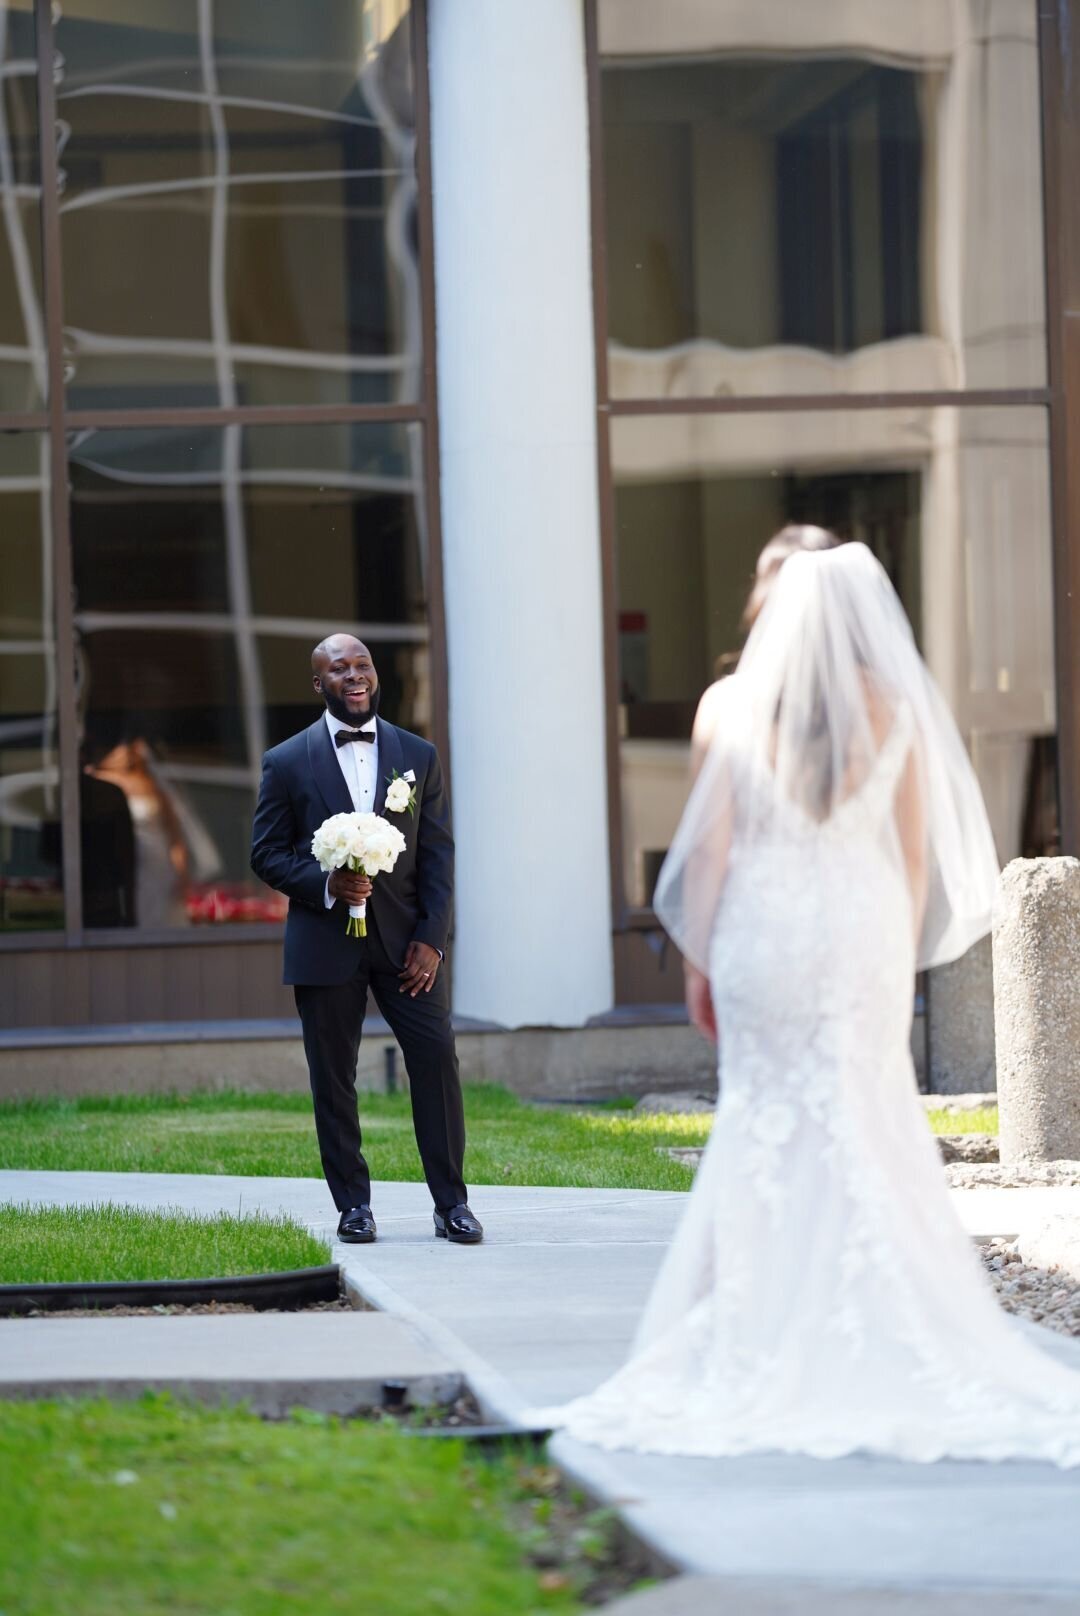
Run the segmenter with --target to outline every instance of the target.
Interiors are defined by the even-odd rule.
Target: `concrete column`
[[[581,0],[431,0],[430,52],[442,506],[457,867],[455,1006],[460,1013],[512,1024],[572,1025],[610,1007],[613,998],[591,289],[586,78]]]
[[[993,945],[1001,1161],[1080,1159],[1080,914],[1080,860],[1069,858],[1014,860],[1003,873],[995,906]]]

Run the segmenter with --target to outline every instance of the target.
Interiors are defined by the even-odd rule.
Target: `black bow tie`
[[[375,729],[363,730],[356,730],[340,729],[335,734],[335,744],[338,749],[351,742],[363,742],[374,743],[376,739],[376,733]]]

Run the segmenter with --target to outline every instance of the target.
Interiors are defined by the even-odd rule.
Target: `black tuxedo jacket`
[[[311,839],[322,822],[333,814],[353,812],[353,804],[323,715],[313,725],[265,753],[258,803],[254,817],[251,865],[258,878],[290,898],[284,945],[284,983],[327,986],[348,980],[357,968],[357,940],[346,935],[347,907],[340,901],[327,910],[324,899],[326,876],[311,853]],[[420,941],[445,953],[450,925],[453,888],[453,845],[449,806],[436,749],[424,739],[377,719],[379,780],[373,811],[384,814],[386,792],[393,774],[415,773],[416,812],[385,815],[402,831],[407,843],[392,872],[375,876],[366,918],[394,964],[402,967],[409,942]]]

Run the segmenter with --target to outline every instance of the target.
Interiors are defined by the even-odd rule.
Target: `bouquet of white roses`
[[[377,814],[352,812],[332,816],[323,822],[312,839],[311,850],[321,868],[328,873],[343,867],[369,877],[392,870],[399,855],[406,847],[405,838],[397,828]],[[347,935],[366,937],[366,903],[349,906],[349,918],[346,929]]]

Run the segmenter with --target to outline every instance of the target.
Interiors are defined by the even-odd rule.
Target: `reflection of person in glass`
[[[185,898],[188,878],[188,852],[176,806],[155,764],[151,747],[144,738],[135,738],[116,745],[85,771],[92,778],[117,786],[124,794],[133,825],[135,842],[135,923],[146,929],[183,925],[186,920]]]
[[[85,768],[80,787],[80,841],[84,924],[90,928],[130,927],[136,923],[135,900],[136,851],[133,822],[124,792],[115,784],[97,777],[90,768]],[[60,826],[55,825],[56,857],[59,862]]]

